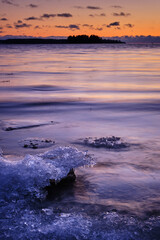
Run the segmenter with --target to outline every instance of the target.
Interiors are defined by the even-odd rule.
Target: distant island
[[[85,35],[81,35],[73,36],[75,35],[71,36],[70,36],[66,39],[52,39],[34,38],[17,38],[2,40],[0,40],[0,44],[123,44],[126,43],[119,40],[103,39],[100,37],[96,35],[91,35],[89,36]]]
[[[91,36],[83,35],[78,35],[76,36],[70,36],[67,38],[67,42],[70,43],[90,43],[88,44],[93,43],[111,43],[109,44],[114,43],[126,43],[119,40],[103,39],[100,37],[96,35],[89,35]]]

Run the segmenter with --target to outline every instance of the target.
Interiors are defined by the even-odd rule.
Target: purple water
[[[160,45],[98,45],[12,45],[0,46],[0,147],[3,152],[1,159],[1,188],[2,196],[0,201],[1,205],[1,239],[146,239],[159,239],[160,231],[160,169],[159,165],[160,151]],[[90,155],[96,162],[95,166],[75,168],[77,178],[73,186],[67,189],[51,200],[34,198],[35,188],[31,186],[31,177],[38,179],[38,170],[41,175],[42,165],[37,171],[37,164],[31,176],[26,174],[26,165],[23,166],[23,160],[27,154],[31,154],[28,158],[34,162],[35,155],[60,147],[69,146]],[[112,136],[120,137],[129,147],[120,149],[96,148],[83,144],[83,140],[89,137],[98,138]],[[23,143],[31,140],[40,142],[37,148],[24,147]],[[50,171],[46,164],[42,177],[46,179]],[[76,156],[71,154],[72,162],[77,161]],[[47,144],[46,139],[52,140],[54,144]]]

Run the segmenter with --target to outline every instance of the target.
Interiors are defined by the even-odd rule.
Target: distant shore
[[[47,39],[35,38],[15,39],[16,38],[12,39],[0,40],[0,44],[124,44],[126,43],[119,40],[113,40],[107,39],[107,40],[99,38],[95,39],[89,39],[91,38],[86,39],[80,38],[82,39],[74,38],[69,38],[69,37],[66,39]]]

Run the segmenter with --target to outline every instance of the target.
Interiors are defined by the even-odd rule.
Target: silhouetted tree
[[[101,38],[96,35],[91,35],[89,39],[90,39],[90,42],[97,43],[102,42],[102,38]]]
[[[69,36],[67,40],[68,42],[73,43],[98,43],[102,42],[102,38],[99,37],[95,35],[91,35],[90,37],[86,35],[78,35],[76,36],[72,35],[74,36]]]

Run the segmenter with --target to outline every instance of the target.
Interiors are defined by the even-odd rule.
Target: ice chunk
[[[39,155],[43,160],[50,160],[55,163],[53,164],[57,167],[63,168],[69,170],[73,168],[75,168],[86,165],[89,165],[93,163],[93,161],[89,155],[86,152],[84,153],[80,151],[76,148],[70,147],[59,147],[57,148]]]
[[[142,240],[159,239],[160,230],[160,217],[153,217],[146,219],[142,219],[131,216],[128,214],[124,215],[117,212],[100,212],[97,215],[97,207],[95,213],[93,204],[90,204],[89,210],[93,207],[93,211],[83,211],[79,208],[79,204],[74,208],[65,208],[61,206],[64,202],[56,202],[56,205],[43,205],[40,199],[34,198],[35,196],[40,198],[42,193],[41,189],[47,183],[51,177],[58,179],[62,177],[68,170],[68,169],[92,163],[92,159],[87,154],[80,152],[75,148],[67,147],[60,147],[36,156],[28,155],[22,160],[18,162],[10,162],[1,157],[0,164],[0,203],[1,207],[0,216],[0,239],[11,239],[15,240],[26,239],[40,239],[53,240],[64,239],[62,240],[73,239],[103,240],[110,239],[116,240],[127,239]],[[54,208],[57,206],[60,211]],[[86,206],[88,209],[88,204]]]
[[[29,193],[36,197],[41,198],[43,191],[44,187],[50,184],[50,179],[55,179],[53,180],[58,181],[67,176],[71,168],[72,169],[81,166],[88,165],[93,163],[91,157],[84,153],[79,151],[75,148],[69,147],[59,147],[47,152],[42,154],[32,155],[26,155],[24,159],[18,162],[6,162],[2,156],[1,159],[1,167],[0,171],[3,184],[1,186],[3,189],[4,194],[6,194],[6,188],[10,193],[10,187],[12,187],[14,196],[25,195]],[[13,198],[12,197],[9,193],[9,197]]]

